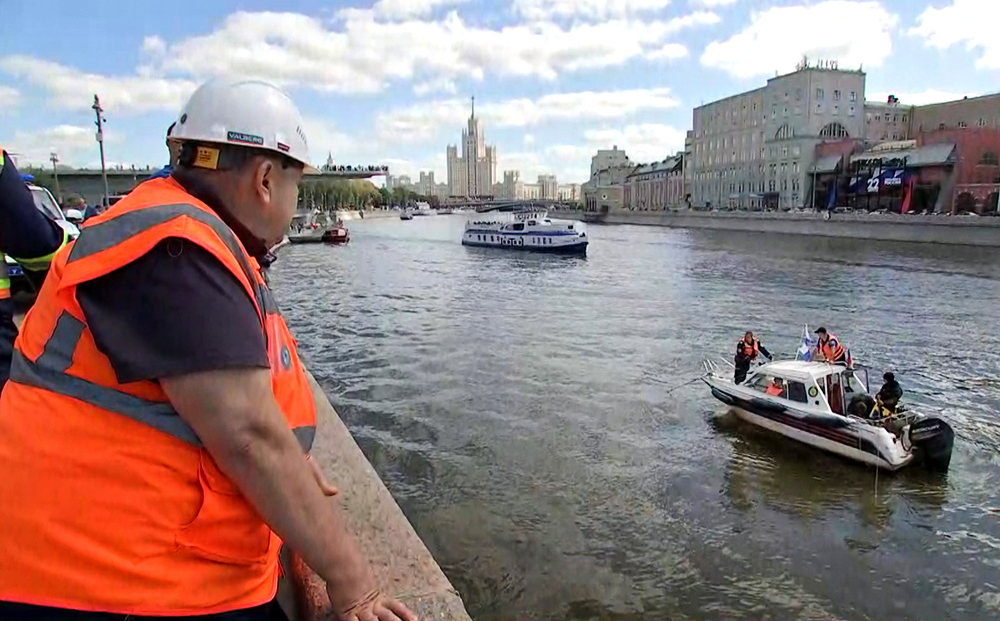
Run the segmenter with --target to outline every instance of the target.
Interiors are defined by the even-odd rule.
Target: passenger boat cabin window
[[[571,224],[567,226],[568,231],[569,230],[574,230],[574,226],[575,225]]]
[[[800,403],[808,403],[808,399],[805,385],[802,382],[790,381],[787,384],[787,398],[788,400]]]
[[[826,393],[828,398],[828,402],[832,412],[843,415],[844,413],[844,392],[840,374],[833,374],[826,377]]]
[[[512,225],[512,230],[517,231],[523,231],[525,227],[524,223],[516,223]]]
[[[535,220],[531,220],[526,223],[530,226],[537,226],[537,221]]]

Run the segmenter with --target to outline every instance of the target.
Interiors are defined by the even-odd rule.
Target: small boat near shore
[[[728,368],[723,372],[715,362],[709,360],[704,363],[706,374],[702,379],[710,388],[714,397],[729,406],[739,418],[749,423],[813,447],[889,471],[896,471],[917,460],[932,470],[948,470],[955,433],[944,420],[901,408],[887,417],[872,416],[875,401],[869,394],[867,370],[822,362],[795,360],[772,362],[757,366],[742,384],[735,384]]]
[[[584,225],[580,222],[550,219],[546,210],[529,205],[509,205],[483,210],[468,218],[461,244],[468,246],[491,247],[562,254],[585,255],[589,242]]]
[[[348,229],[341,223],[338,223],[338,225],[325,231],[324,232],[321,237],[322,243],[341,244],[349,242],[350,238]]]

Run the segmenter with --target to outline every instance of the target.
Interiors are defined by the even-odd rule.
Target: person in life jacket
[[[56,252],[70,241],[66,231],[37,207],[31,192],[8,153],[0,146],[0,389],[6,383],[9,374],[17,331],[14,321],[15,309],[11,296],[11,285],[7,264],[2,255],[6,253],[15,260],[31,283],[41,283]]]
[[[734,382],[739,385],[745,380],[751,365],[761,355],[765,356],[768,360],[773,360],[772,356],[754,335],[751,331],[747,331],[742,339],[738,341],[734,361],[735,369]]]
[[[828,332],[824,327],[820,327],[815,332],[818,336],[816,347],[816,359],[836,364],[847,364],[847,355],[846,351],[835,335]]]
[[[199,86],[181,112],[171,138],[181,145],[181,156],[170,176],[143,182],[104,213],[87,221],[79,238],[59,252],[17,339],[9,382],[0,395],[0,531],[8,544],[0,558],[0,619],[214,619],[230,621],[286,621],[276,599],[280,548],[284,543],[326,582],[329,599],[340,618],[350,621],[416,621],[404,605],[378,592],[370,569],[326,496],[335,493],[308,457],[317,425],[313,396],[293,338],[268,288],[259,260],[282,238],[297,205],[297,186],[310,162],[300,114],[286,93],[265,82],[224,77]]]

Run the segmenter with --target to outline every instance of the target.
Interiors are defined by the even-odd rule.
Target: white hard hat
[[[274,85],[260,80],[240,78],[217,78],[203,84],[193,93],[183,109],[168,138],[171,143],[193,141],[204,143],[228,144],[277,152],[303,164],[310,173],[316,171],[309,161],[308,147],[300,113],[288,94]]]

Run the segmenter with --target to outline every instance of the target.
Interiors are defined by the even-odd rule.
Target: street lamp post
[[[103,123],[107,120],[103,118],[103,110],[99,102],[99,97],[95,94],[92,108],[95,112],[96,116],[97,133],[96,138],[100,146],[101,166],[102,176],[104,188],[104,200],[103,207],[107,208],[109,204],[109,195],[105,161],[105,156],[103,142]]]
[[[58,158],[57,153],[51,151],[50,156],[50,160],[53,166],[54,179],[56,187],[56,197],[59,203],[62,204],[63,200],[60,187],[57,169]]]

